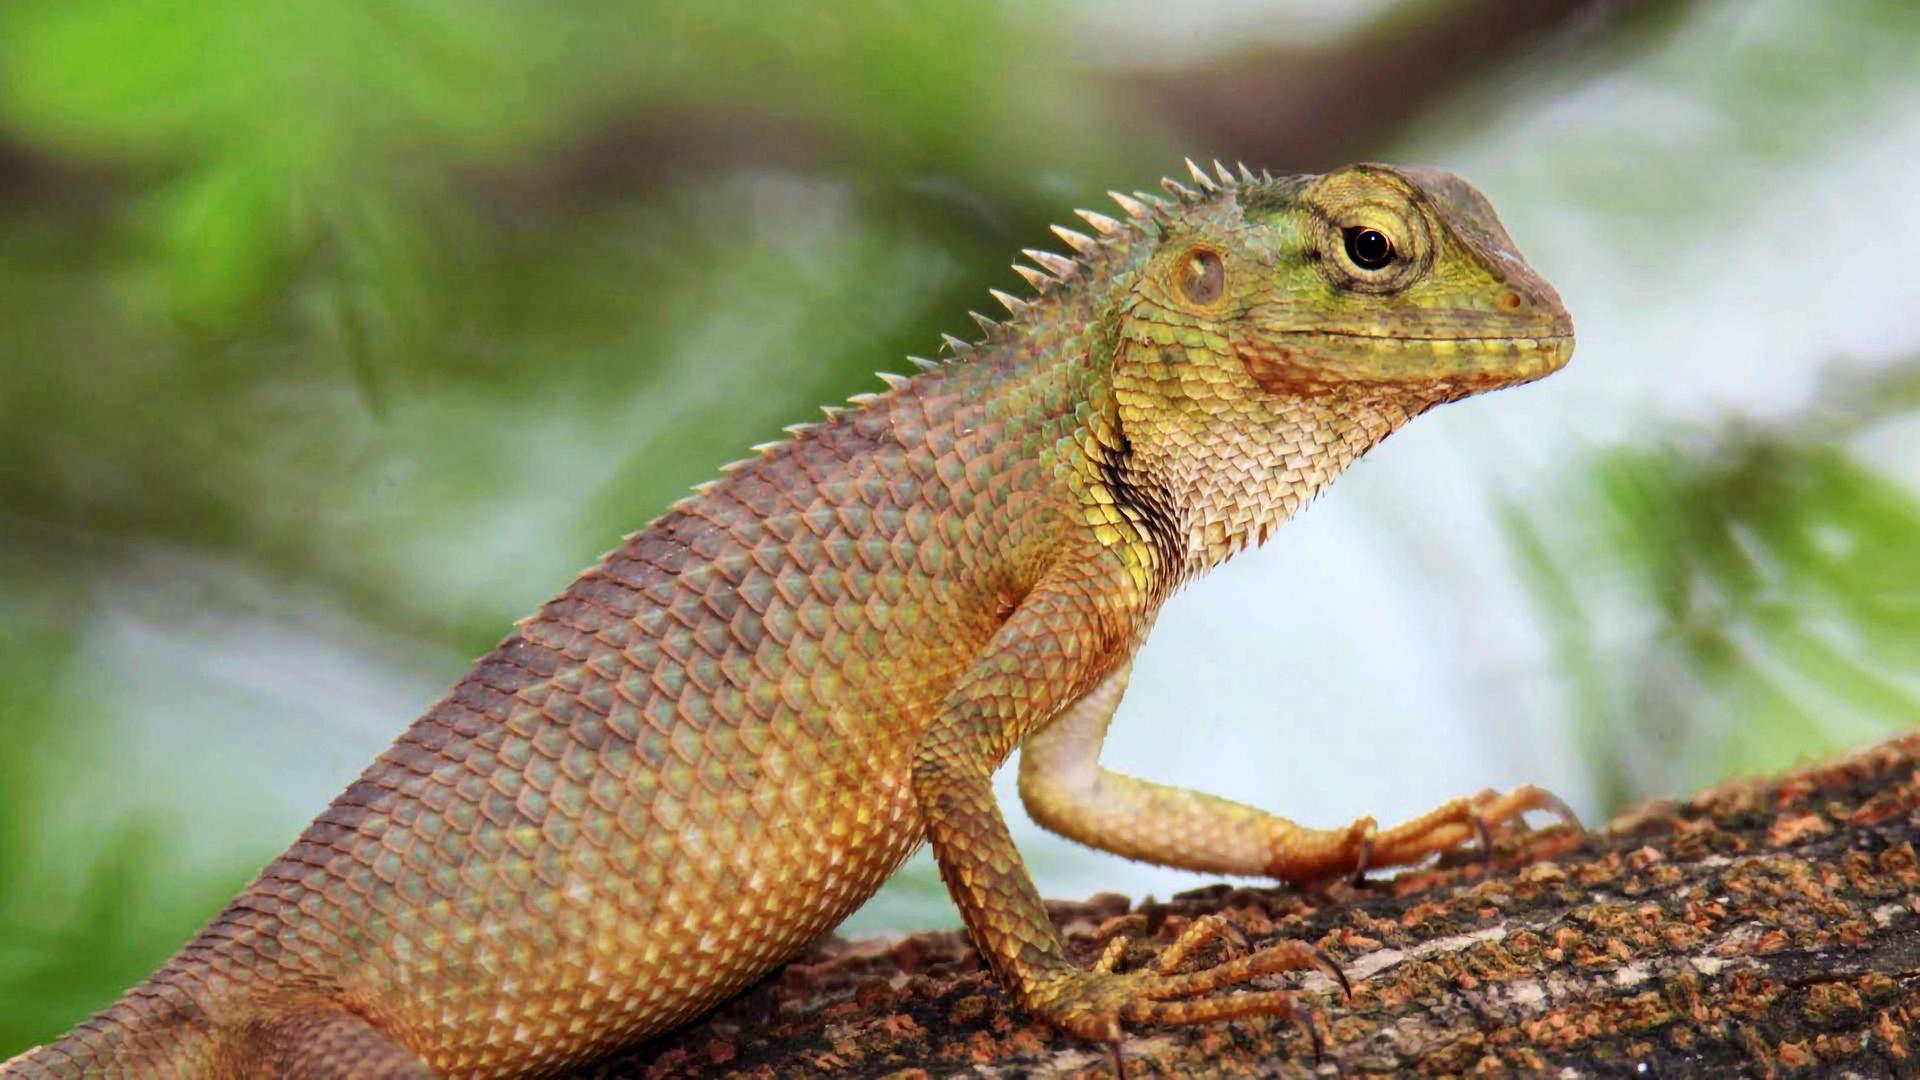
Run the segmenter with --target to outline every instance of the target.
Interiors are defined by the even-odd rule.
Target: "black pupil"
[[[1393,260],[1394,254],[1392,243],[1383,233],[1373,229],[1356,227],[1346,230],[1346,245],[1348,254],[1354,263],[1366,269],[1377,270],[1387,265]]]

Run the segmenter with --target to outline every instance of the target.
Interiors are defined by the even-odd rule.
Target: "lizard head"
[[[1289,516],[1360,454],[1407,420],[1435,404],[1540,378],[1566,364],[1574,346],[1571,320],[1554,289],[1526,264],[1486,200],[1462,179],[1442,171],[1362,164],[1315,176],[1251,179],[1214,188],[1211,197],[1171,184],[1181,201],[1153,208],[1124,199],[1121,205],[1152,226],[1115,318],[1115,402],[1132,460],[1179,495],[1191,564],[1211,565]]]
[[[1526,264],[1485,198],[1461,178],[1440,170],[1355,165],[1319,176],[1286,178],[1241,187],[1240,197],[1167,230],[1141,285],[1150,306],[1219,332],[1254,384],[1274,395],[1395,393],[1438,401],[1537,379],[1565,365],[1573,349],[1572,322],[1554,289]]]

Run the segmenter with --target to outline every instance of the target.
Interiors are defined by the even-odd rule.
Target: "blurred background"
[[[0,9],[0,1057],[63,1029],[156,967],[480,654],[590,562],[724,462],[970,328],[990,286],[1025,292],[1006,262],[1108,188],[1150,188],[1188,155],[1296,172],[1368,157],[1448,166],[1476,181],[1575,315],[1581,344],[1571,368],[1543,383],[1440,410],[1391,440],[1271,543],[1174,599],[1141,660],[1106,754],[1111,766],[1251,801],[1314,824],[1399,819],[1482,787],[1544,783],[1596,822],[1632,802],[1874,741],[1920,720],[1920,153],[1920,6],[1905,0],[1402,0],[1190,3],[1123,2],[838,4],[314,0],[14,0]],[[1021,817],[1007,770],[1002,797],[1045,894],[1172,892],[1200,879],[1133,865],[1044,836]],[[848,927],[855,934],[958,924],[924,855]]]

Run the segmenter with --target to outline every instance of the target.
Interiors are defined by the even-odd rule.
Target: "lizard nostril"
[[[1525,298],[1515,290],[1505,290],[1497,298],[1497,305],[1502,309],[1508,311],[1517,311],[1527,306]]]

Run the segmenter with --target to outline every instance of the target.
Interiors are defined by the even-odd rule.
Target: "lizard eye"
[[[1357,266],[1365,270],[1376,271],[1384,268],[1394,261],[1396,254],[1392,241],[1383,233],[1376,229],[1357,226],[1344,229],[1346,252],[1350,260]]]
[[[1210,305],[1219,300],[1224,293],[1224,265],[1218,253],[1202,249],[1188,255],[1181,273],[1181,287],[1187,299],[1195,304]]]

